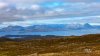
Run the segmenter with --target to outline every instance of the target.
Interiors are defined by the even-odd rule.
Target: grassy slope
[[[96,35],[92,35],[76,36],[65,37],[59,38],[48,38],[38,39],[34,39],[26,41],[22,41],[18,42],[14,41],[8,41],[0,42],[0,56],[13,56],[24,55],[28,55],[33,56],[29,54],[39,53],[40,55],[41,56],[50,56],[48,55],[55,56],[67,56],[65,55],[69,56],[73,56],[77,55],[77,56],[79,55],[80,56],[84,55],[82,56],[88,55],[86,56],[91,55],[100,56],[100,34],[94,34]]]

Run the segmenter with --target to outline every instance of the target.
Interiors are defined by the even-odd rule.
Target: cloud
[[[37,0],[0,0],[1,1],[11,3],[26,3],[37,2]]]
[[[39,10],[40,9],[40,5],[34,4],[31,6],[31,9],[35,10]]]
[[[71,19],[75,19],[71,17],[84,17],[91,16],[100,15],[100,1],[98,0],[58,0],[60,1],[56,0],[38,0],[40,1],[36,0],[2,0],[2,2],[0,2],[0,8],[6,8],[9,9],[7,8],[11,9],[8,11],[5,10],[7,9],[3,10],[0,10],[0,20],[1,24],[3,22],[23,21],[32,19],[30,20],[40,20],[40,22],[42,18],[42,20],[45,19],[45,20],[49,18],[51,20],[56,18],[60,18],[62,21],[62,18],[66,18],[66,19],[70,18]],[[14,4],[15,6],[15,7],[13,6]]]
[[[29,19],[31,20],[18,21],[8,22],[4,22],[1,24],[3,28],[5,26],[11,26],[9,25],[16,26],[14,25],[23,26],[25,27],[28,26],[35,24],[33,25],[37,24],[35,25],[48,24],[82,24],[89,23],[95,25],[100,25],[99,21],[100,23],[100,16],[88,16],[84,17],[77,17],[69,18],[65,18],[57,19],[59,18],[51,19],[47,19],[39,20],[35,20]]]
[[[0,3],[0,9],[6,8],[8,5],[7,3],[1,2]]]
[[[33,4],[31,3],[37,3],[50,2],[100,2],[100,0],[0,0],[1,1],[11,3],[21,4],[25,3],[26,4],[31,4],[29,3]]]

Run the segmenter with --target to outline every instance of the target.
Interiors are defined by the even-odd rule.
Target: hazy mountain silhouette
[[[85,29],[96,28],[100,28],[100,26],[95,26],[91,25],[88,23],[87,23],[83,25],[79,24],[54,24],[40,25],[34,25],[26,27],[18,26],[9,26],[1,29],[1,31],[28,31],[26,32],[30,31],[34,31],[33,32],[35,31],[36,32],[40,32],[44,31],[42,32],[49,31],[61,31],[72,30],[76,30]]]
[[[72,34],[79,34],[79,33],[74,33],[78,31],[82,31],[83,30],[83,32],[81,32],[83,34],[83,33],[85,34],[85,33],[89,33],[91,29],[93,30],[93,29],[100,29],[100,26],[97,26],[97,25],[91,25],[89,23],[87,23],[83,25],[83,24],[47,24],[47,25],[32,25],[32,26],[28,26],[28,27],[22,27],[22,26],[10,26],[0,29],[0,33],[5,34],[6,33],[6,34],[16,35],[16,34],[23,34],[23,35],[26,34],[27,35],[27,34],[31,34],[32,35],[32,33],[34,33],[34,32],[47,32],[48,33],[48,32],[54,32],[54,31],[65,31],[68,32],[68,34],[71,34],[72,31]],[[84,32],[84,30],[86,31]],[[94,30],[95,31],[95,30]],[[3,32],[3,33],[2,32]],[[69,32],[70,32],[70,33]],[[94,32],[95,33],[95,32]],[[55,33],[54,34],[55,34]],[[39,35],[39,34],[38,35]]]

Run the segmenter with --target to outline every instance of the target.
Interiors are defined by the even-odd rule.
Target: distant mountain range
[[[96,29],[94,28],[99,29],[100,29],[100,26],[92,25],[91,25],[87,23],[83,25],[79,24],[54,24],[40,25],[35,25],[26,27],[18,26],[10,26],[0,29],[0,33],[2,31],[6,32],[15,31],[20,31],[33,32],[42,32],[55,31],[61,31],[74,30],[87,29]]]
[[[75,31],[73,32],[77,31],[75,32],[79,31],[84,30],[89,33],[89,30],[91,33],[92,30],[91,29],[99,29],[96,31],[100,30],[100,26],[98,25],[91,25],[87,23],[85,24],[54,24],[40,25],[34,25],[26,27],[18,26],[10,26],[0,29],[0,33],[5,34],[5,33],[8,34],[16,34],[14,35],[19,34],[23,34],[23,35],[27,33],[28,34],[30,34],[34,32],[49,32],[60,31],[64,31],[68,32]],[[76,34],[78,33],[73,33]],[[95,31],[96,30],[94,30],[94,31]],[[60,35],[60,32],[59,33]],[[81,31],[81,33],[82,33],[82,32]]]

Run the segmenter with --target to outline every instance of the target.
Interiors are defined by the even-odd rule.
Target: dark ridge
[[[10,41],[14,41],[15,40],[5,37],[1,37],[0,40],[0,42]]]
[[[50,38],[48,39],[57,38],[63,37],[65,36],[61,36],[49,35],[44,36],[38,35],[7,35],[0,37],[0,39],[1,43],[3,41],[22,41],[35,39],[47,39]]]

